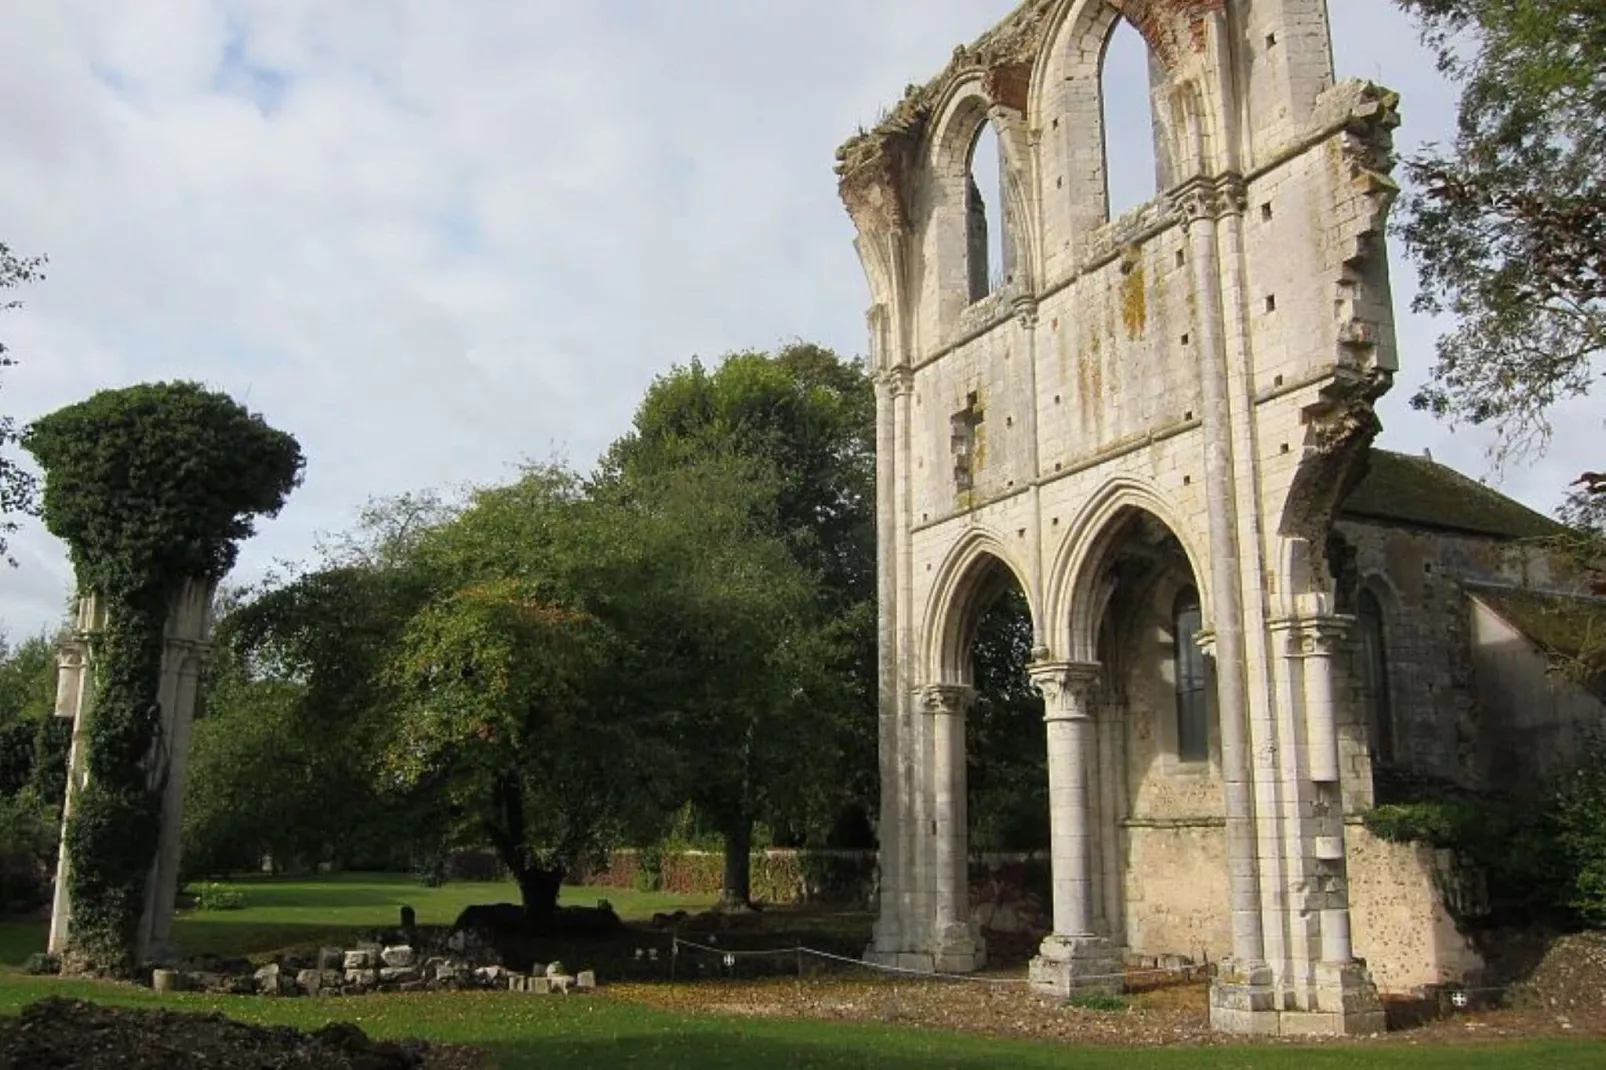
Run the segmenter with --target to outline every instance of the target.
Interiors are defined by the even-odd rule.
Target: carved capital
[[[1171,193],[1169,198],[1171,214],[1186,231],[1196,222],[1203,220],[1217,220],[1230,214],[1241,214],[1246,210],[1248,201],[1247,186],[1243,177],[1235,172],[1230,172],[1214,179],[1194,178]]]
[[[1036,328],[1039,317],[1039,306],[1037,301],[1034,297],[1023,295],[1016,298],[1012,304],[1012,310],[1023,329],[1031,330]]]
[[[921,709],[926,713],[933,716],[951,716],[964,718],[974,704],[976,695],[975,689],[968,686],[943,684],[941,685],[926,685],[916,689],[915,694]]]
[[[1217,637],[1214,628],[1202,628],[1191,637],[1204,656],[1212,659],[1216,658]]]
[[[1071,662],[1039,662],[1028,667],[1033,686],[1043,695],[1045,703],[1045,721],[1092,719],[1094,706],[1092,699],[1093,693],[1101,678],[1101,666],[1097,663]]]
[[[886,392],[893,399],[908,396],[913,393],[914,377],[912,370],[906,365],[899,365],[884,370],[874,376],[874,380],[877,390]]]
[[[1298,618],[1285,618],[1272,622],[1269,627],[1273,635],[1281,639],[1286,656],[1290,658],[1331,658],[1340,652],[1354,622],[1354,618],[1346,615],[1331,614],[1316,617]]]

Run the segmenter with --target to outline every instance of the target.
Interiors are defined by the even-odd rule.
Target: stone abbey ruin
[[[1035,985],[1048,992],[1119,986],[1124,957],[1181,954],[1216,963],[1211,1022],[1234,1033],[1352,1033],[1382,1028],[1378,987],[1401,989],[1468,977],[1477,957],[1447,912],[1445,860],[1430,850],[1375,840],[1356,819],[1389,769],[1473,784],[1534,774],[1569,748],[1578,719],[1600,705],[1550,678],[1519,601],[1566,596],[1543,554],[1524,542],[1551,522],[1432,461],[1375,451],[1374,401],[1390,387],[1397,360],[1385,242],[1398,98],[1375,84],[1336,81],[1324,0],[1029,0],[839,150],[837,172],[871,294],[868,321],[878,403],[881,893],[870,961],[923,970],[970,972],[985,963],[985,939],[972,914],[967,876],[966,710],[974,700],[970,646],[978,621],[1002,588],[1017,584],[1031,610],[1035,648],[1031,676],[1045,698],[1054,922],[1030,969]],[[1102,72],[1108,43],[1123,18],[1147,43],[1158,195],[1117,218],[1108,211]],[[988,219],[972,165],[984,129],[1000,146],[1001,218]]]

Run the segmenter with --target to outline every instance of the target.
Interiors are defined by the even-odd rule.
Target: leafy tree
[[[1599,0],[1399,0],[1417,18],[1443,72],[1462,87],[1454,144],[1430,147],[1405,164],[1413,191],[1406,199],[1402,235],[1423,279],[1417,309],[1454,315],[1456,327],[1440,340],[1432,381],[1413,396],[1413,404],[1438,415],[1498,429],[1504,454],[1542,445],[1549,435],[1547,412],[1556,402],[1588,393],[1596,378],[1595,362],[1606,346],[1606,15]]]
[[[421,538],[412,565],[431,578],[433,597],[408,623],[385,677],[396,695],[395,728],[387,750],[386,773],[406,789],[431,795],[451,812],[463,836],[490,843],[519,884],[526,911],[538,922],[551,917],[564,874],[619,841],[623,830],[659,811],[662,795],[653,791],[661,749],[653,746],[651,685],[628,638],[615,624],[635,586],[620,577],[621,564],[635,552],[630,531],[603,523],[574,474],[552,466],[532,468],[514,485],[478,491],[463,514]]]
[[[16,531],[16,522],[2,519],[8,515],[29,511],[34,504],[35,484],[33,477],[5,452],[0,452],[0,557],[7,557],[7,537]],[[20,258],[4,243],[0,241],[0,292],[41,280],[44,258]],[[0,413],[0,451],[4,451],[19,439],[13,417]],[[0,340],[0,370],[16,363],[4,342]],[[0,301],[0,312],[20,308],[20,301]]]
[[[976,707],[969,718],[967,756],[972,840],[978,847],[996,850],[1030,850],[1044,848],[1049,843],[1047,761],[1043,700],[1033,686],[1027,671],[1033,646],[1032,624],[1025,596],[1011,576],[993,605],[981,616],[972,648],[974,686],[977,692]]]
[[[228,398],[193,383],[164,383],[109,390],[41,418],[27,429],[22,442],[44,469],[43,517],[48,529],[68,544],[81,592],[96,592],[106,603],[105,625],[95,644],[97,699],[85,733],[86,780],[66,829],[73,912],[67,956],[73,969],[127,976],[137,967],[137,937],[146,881],[160,832],[161,801],[165,785],[150,767],[151,755],[160,753],[160,683],[168,606],[190,579],[216,582],[233,566],[239,541],[252,533],[255,515],[274,515],[301,478],[303,459],[297,442]]]
[[[0,866],[0,911],[12,903],[32,907],[48,886],[44,878],[56,854],[60,808],[65,787],[66,757],[70,739],[70,724],[53,716],[56,668],[53,648],[43,637],[33,637],[10,649],[0,642],[0,857],[32,860],[36,878],[7,873],[10,867]]]
[[[632,584],[631,628],[659,666],[658,689],[670,712],[684,794],[724,837],[723,904],[732,908],[749,905],[754,823],[824,827],[841,797],[841,774],[846,764],[841,720],[857,698],[852,623],[830,613],[822,602],[819,577],[799,564],[788,541],[777,534],[777,481],[768,465],[741,457],[709,457],[666,472],[634,490],[618,521],[634,531],[648,574]]]
[[[749,533],[779,540],[796,567],[816,578],[815,602],[833,622],[831,633],[810,631],[816,639],[852,648],[849,661],[827,657],[839,675],[831,698],[806,712],[809,728],[829,724],[835,745],[815,748],[837,760],[832,773],[811,781],[788,778],[791,787],[811,786],[821,793],[806,809],[870,805],[875,791],[874,397],[862,367],[820,347],[798,342],[772,355],[752,351],[730,355],[712,372],[695,360],[655,382],[637,411],[631,432],[614,444],[601,464],[600,481],[623,494],[649,498],[672,474],[699,463],[751,462],[772,487],[762,526]],[[785,816],[739,786],[754,781],[743,763],[726,763],[704,770],[708,776],[730,778],[721,791],[721,815],[711,815],[727,833],[727,901],[747,902],[746,857],[752,819],[781,821]],[[762,707],[739,711],[728,695],[710,700],[700,715],[699,737],[687,739],[688,753],[709,758],[709,738],[745,753],[757,743],[781,745],[799,726]],[[753,803],[732,807],[729,800],[745,797]],[[801,755],[805,744],[798,738],[791,752]],[[761,700],[762,689],[755,687],[749,700]],[[786,808],[796,815],[798,799]],[[729,720],[719,727],[721,709]],[[700,780],[706,794],[713,783]]]

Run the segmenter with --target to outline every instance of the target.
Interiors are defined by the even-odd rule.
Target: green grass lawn
[[[404,876],[381,874],[330,874],[311,879],[248,877],[218,883],[245,896],[245,908],[234,911],[183,911],[174,921],[174,939],[187,954],[255,955],[326,940],[337,941],[354,930],[397,925],[402,904],[413,906],[418,924],[449,925],[464,907],[478,903],[518,902],[518,889],[512,882],[451,882],[436,888],[427,888]],[[609,888],[565,887],[559,900],[564,905],[590,906],[605,897],[625,920],[646,918],[657,911],[706,910],[712,898]],[[0,965],[18,966],[33,952],[45,950],[48,924],[37,920],[0,920]]]
[[[242,1020],[311,1029],[333,1020],[354,1021],[371,1035],[384,1038],[418,1037],[487,1048],[501,1070],[646,1067],[662,1070],[805,1067],[829,1070],[872,1067],[889,1070],[947,1067],[1076,1068],[1080,1070],[1341,1070],[1366,1068],[1412,1070],[1582,1070],[1602,1067],[1606,1052],[1601,1044],[1559,1042],[1421,1047],[1395,1043],[1313,1047],[1273,1045],[1110,1050],[873,1025],[678,1016],[599,996],[535,997],[509,993],[438,993],[322,999],[279,999],[185,995],[158,998],[144,989],[87,982],[26,978],[0,973],[0,1015],[16,1013],[24,1004],[46,995],[69,995],[113,1004],[219,1011]]]
[[[31,976],[0,968],[0,1015],[13,1015],[34,999],[57,994],[125,1005],[220,1011],[243,1020],[311,1029],[333,1020],[354,1021],[374,1037],[409,1037],[486,1047],[503,1070],[653,1066],[654,1070],[803,1067],[899,1070],[934,1067],[1076,1067],[1080,1070],[1165,1070],[1212,1067],[1236,1070],[1337,1070],[1350,1067],[1417,1070],[1554,1068],[1564,1070],[1606,1065],[1606,1048],[1599,1044],[1546,1042],[1428,1047],[1393,1042],[1320,1047],[1263,1046],[1106,1050],[876,1025],[676,1015],[607,996],[607,991],[563,997],[535,997],[512,993],[448,992],[318,999],[277,999],[180,994],[160,997],[139,987]],[[237,954],[263,953],[395,923],[400,904],[413,905],[422,924],[447,924],[465,904],[516,899],[512,884],[457,883],[430,890],[399,876],[340,875],[307,880],[245,879],[228,884],[247,896],[248,906],[238,911],[186,913],[176,921],[176,935],[186,948]],[[708,901],[615,889],[565,889],[564,903],[586,905],[606,896],[625,918],[641,918],[660,910],[704,908]],[[0,922],[0,963],[15,964],[45,943],[42,922]]]

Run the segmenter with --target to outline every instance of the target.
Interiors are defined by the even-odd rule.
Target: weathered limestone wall
[[[1447,905],[1446,892],[1456,892],[1460,879],[1447,852],[1419,845],[1391,843],[1377,838],[1359,824],[1348,824],[1346,831],[1355,953],[1365,960],[1381,991],[1406,994],[1426,985],[1475,981],[1485,964],[1473,946],[1457,929]]]
[[[1141,955],[1183,954],[1197,962],[1218,961],[1231,952],[1225,832],[1221,821],[1180,819],[1173,821],[1135,819],[1125,823],[1128,865],[1125,875],[1127,911],[1125,933],[1128,952]]]
[[[1507,540],[1344,519],[1335,526],[1354,550],[1360,582],[1377,597],[1383,611],[1397,766],[1412,772],[1475,787],[1490,783],[1490,763],[1507,747],[1494,741],[1501,723],[1525,716],[1526,700],[1501,690],[1496,682],[1518,670],[1500,668],[1493,657],[1483,657],[1484,678],[1477,676],[1475,612],[1464,582],[1543,587],[1557,579],[1545,555],[1533,547]],[[1501,644],[1491,625],[1484,627],[1488,644]]]

